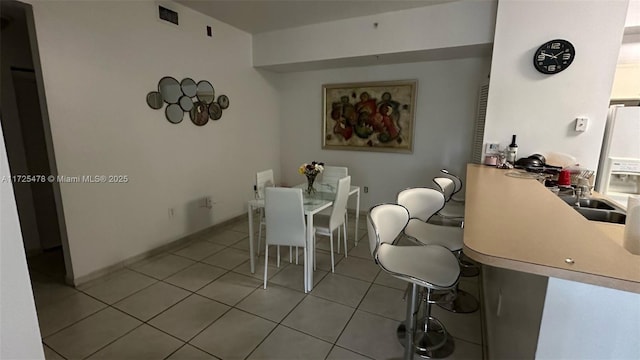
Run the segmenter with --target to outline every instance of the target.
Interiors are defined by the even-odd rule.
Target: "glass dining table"
[[[310,195],[306,194],[307,182],[293,187],[303,189],[303,204],[304,212],[307,222],[306,235],[307,249],[308,247],[306,263],[312,264],[315,253],[312,248],[314,231],[313,222],[314,215],[332,206],[335,197],[336,187],[328,184],[317,183],[313,186],[318,190]],[[254,233],[253,214],[256,209],[265,207],[264,199],[253,199],[248,201],[249,242],[250,266],[251,273],[255,273],[255,257],[259,253],[259,249],[254,250]],[[354,235],[356,246],[358,239],[358,229],[360,205],[360,186],[351,186],[349,192],[349,196],[356,195],[356,206],[355,229]],[[313,266],[307,266],[308,271],[306,275],[308,287],[304,292],[310,292],[313,288]]]

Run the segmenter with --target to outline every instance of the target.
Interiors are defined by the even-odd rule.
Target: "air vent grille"
[[[178,13],[177,12],[167,8],[159,5],[158,7],[159,11],[159,18],[162,20],[172,23],[176,25],[179,25],[178,17]]]
[[[472,147],[472,155],[471,159],[473,163],[479,164],[483,162],[481,160],[482,155],[483,143],[488,97],[489,85],[485,84],[480,87],[478,94],[478,101],[477,112],[474,127]]]

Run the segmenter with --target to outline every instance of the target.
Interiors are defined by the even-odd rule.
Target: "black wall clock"
[[[561,39],[556,39],[547,42],[539,47],[536,51],[533,58],[533,65],[538,71],[544,74],[555,74],[564,70],[570,66],[574,59],[575,55],[575,48],[569,41]]]

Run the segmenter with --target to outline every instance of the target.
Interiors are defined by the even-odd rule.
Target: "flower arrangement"
[[[299,173],[306,176],[308,182],[308,186],[306,191],[308,195],[315,191],[313,184],[317,175],[323,172],[324,168],[324,162],[319,162],[314,161],[310,164],[304,163],[297,169]]]

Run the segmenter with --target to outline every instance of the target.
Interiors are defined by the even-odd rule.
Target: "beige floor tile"
[[[447,359],[456,360],[483,360],[482,346],[468,342],[458,339],[454,339],[455,346],[454,351]]]
[[[194,292],[215,280],[227,272],[228,270],[202,263],[197,263],[175,274],[164,280],[166,282],[174,285]]]
[[[182,340],[187,341],[193,337],[212,323],[228,310],[228,306],[201,296],[194,294],[154,318],[147,323]]]
[[[369,290],[358,308],[358,309],[396,320],[401,321],[406,318],[406,303],[403,299],[404,291],[379,285],[373,284]]]
[[[43,344],[44,355],[46,360],[64,360],[65,358],[60,355],[47,346]]]
[[[176,255],[182,256],[190,259],[198,261],[203,259],[213,254],[221,251],[225,249],[225,247],[220,245],[214,244],[210,242],[204,240],[200,240],[193,243],[187,246],[173,252]]]
[[[235,306],[237,308],[279,323],[305,296],[304,293],[292,290],[275,285],[271,285],[264,289],[259,288],[252,293]]]
[[[181,348],[168,357],[167,360],[215,360],[219,358],[217,358],[207,353],[188,344],[186,344]]]
[[[254,278],[231,272],[229,272],[198,291],[197,293],[201,295],[232,306],[239,302],[257,288],[262,285],[262,281]]]
[[[247,359],[271,359],[275,360],[290,359],[299,359],[303,360],[310,359],[324,359],[331,349],[332,344],[291,329],[283,326],[278,326],[258,347]]]
[[[284,320],[282,324],[332,343],[334,343],[346,325],[355,310],[353,308],[330,301],[312,296],[307,296]]]
[[[113,306],[126,313],[143,321],[147,321],[176,303],[190,295],[191,293],[175,286],[162,282],[158,282],[116,303]]]
[[[477,344],[482,344],[481,329],[481,313],[479,310],[473,313],[466,314],[454,313],[441,308],[438,306],[432,306],[432,315],[441,321],[447,330],[453,337]]]
[[[336,346],[334,346],[328,356],[326,360],[366,360],[370,358],[364,356],[343,348]]]
[[[167,254],[133,265],[132,268],[137,271],[160,280],[164,279],[186,268],[195,263],[194,261],[183,257],[171,254]]]
[[[204,239],[213,243],[225,246],[230,246],[236,243],[240,240],[248,236],[248,231],[244,232],[240,232],[229,230],[223,230],[216,232],[203,237]]]
[[[321,250],[317,250],[315,255],[316,257],[316,269],[331,272],[331,256],[330,252]],[[344,258],[342,254],[338,254],[334,252],[334,262],[335,264],[334,269]]]
[[[237,232],[248,234],[249,233],[248,224],[248,218],[247,220],[243,220],[238,222],[238,223],[232,225],[229,229],[230,230]],[[254,217],[254,220],[256,220],[256,217]]]
[[[39,273],[32,272],[30,275],[34,298],[36,307],[41,308],[41,307],[52,303],[78,293],[76,289],[63,283],[63,282]]]
[[[269,280],[269,283],[273,283],[279,285],[298,291],[304,292],[304,265],[298,265],[290,264]],[[314,286],[318,284],[328,272],[317,269],[319,270],[314,271],[314,278],[313,280]]]
[[[372,258],[368,259],[364,259],[355,257],[347,257],[336,266],[336,273],[339,274],[355,278],[365,281],[372,282],[376,277],[380,270],[380,267],[374,262]]]
[[[247,235],[247,238],[239,240],[239,241],[231,245],[230,247],[240,250],[249,252],[249,239]],[[258,246],[257,245],[257,237],[258,236],[254,237],[254,247]]]
[[[130,331],[142,323],[138,320],[115,309],[109,307],[96,313],[61,331],[44,339],[45,344],[66,358],[78,359],[86,357]]]
[[[243,359],[257,347],[267,336],[277,324],[254,315],[235,309],[231,309],[225,315],[203,331],[189,343],[211,354],[223,359]]]
[[[87,288],[83,288],[82,291],[108,304],[112,304],[156,282],[157,280],[147,276],[128,269],[124,269],[113,274],[98,280],[89,284]]]
[[[407,281],[401,280],[395,277],[384,271],[380,271],[374,282],[376,284],[385,286],[390,287],[404,291],[406,290],[408,283]]]
[[[375,359],[383,359],[402,358],[404,349],[397,339],[396,334],[396,328],[400,322],[383,317],[357,310],[338,340],[336,344],[340,346]]]
[[[92,355],[89,359],[163,359],[185,343],[156,329],[150,326],[144,324]]]
[[[234,272],[255,278],[259,280],[264,280],[264,255],[260,259],[255,261],[255,273],[251,273],[250,268],[250,261],[248,260],[234,268],[233,271]],[[269,261],[267,273],[269,279],[276,275],[278,272],[288,265],[288,263],[282,264],[279,268],[275,264],[275,260],[271,259]]]
[[[37,311],[40,328],[41,336],[44,337],[48,336],[106,307],[107,305],[83,293],[77,292],[77,293],[53,303],[42,307]]]
[[[312,290],[311,294],[315,296],[340,303],[354,308],[357,307],[371,284],[357,279],[330,273]]]
[[[358,246],[353,248],[349,250],[348,255],[348,256],[352,256],[362,258],[367,260],[371,260],[372,256],[370,251],[370,247],[368,241],[359,241]]]
[[[219,267],[230,270],[236,267],[249,259],[249,252],[242,251],[237,249],[230,248],[226,248],[226,249],[206,258],[202,260],[202,262]]]

